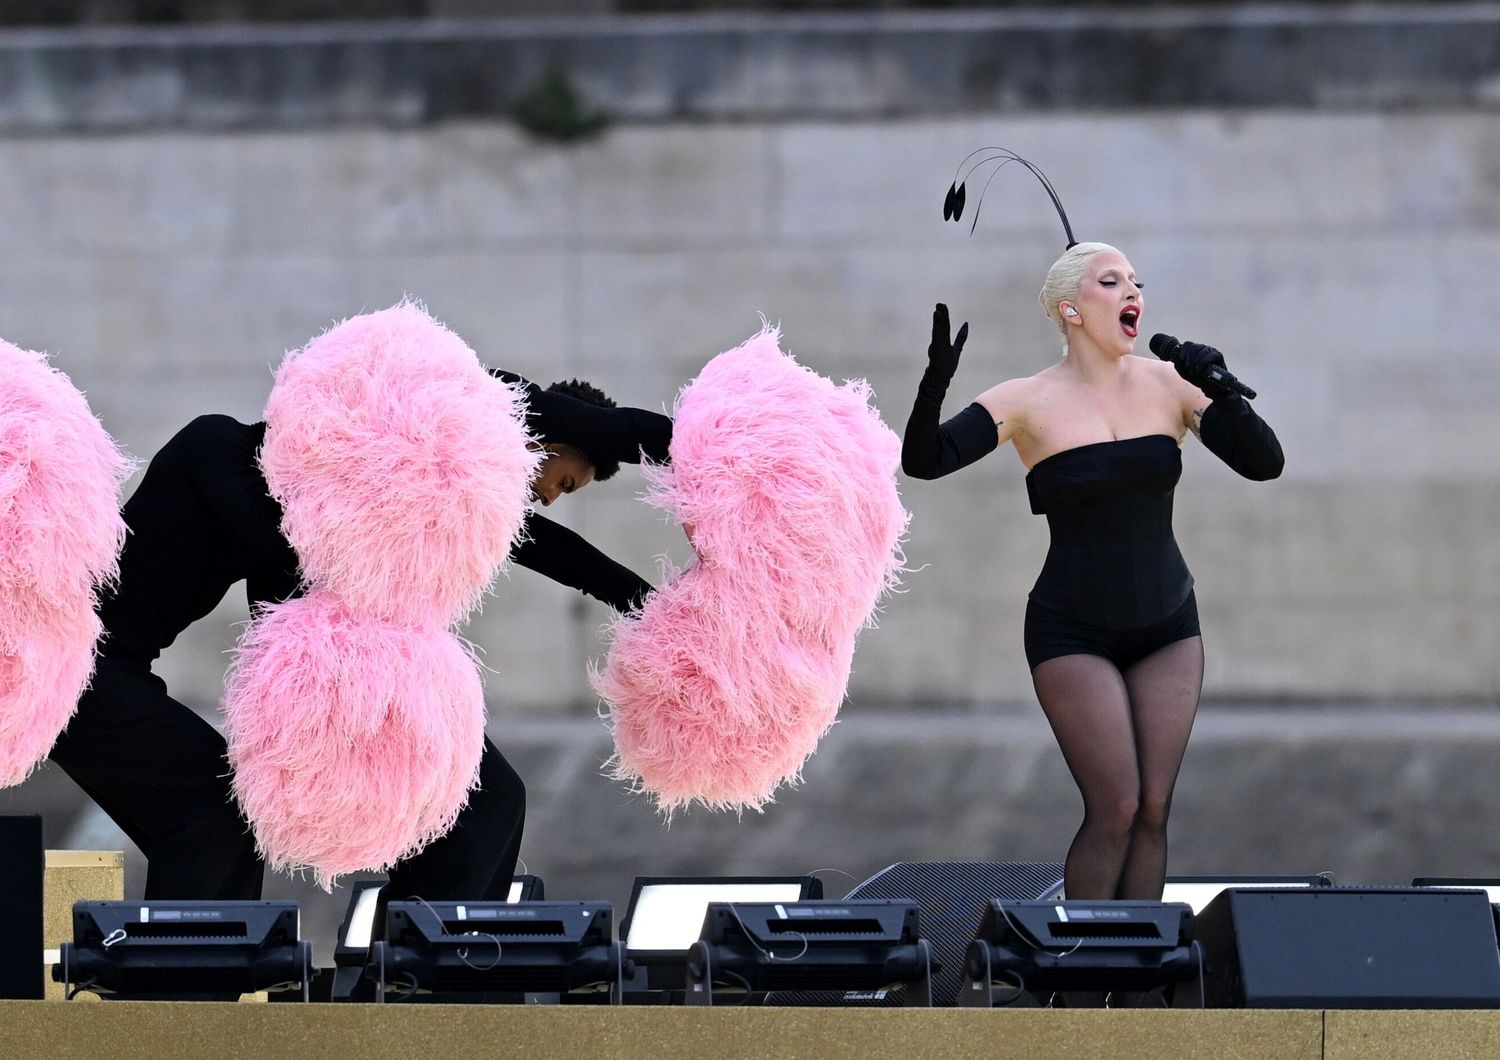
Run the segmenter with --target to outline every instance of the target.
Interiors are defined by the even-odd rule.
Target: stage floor
[[[174,1060],[178,1058],[361,1057],[483,1057],[682,1060],[717,1058],[831,1060],[951,1057],[1021,1058],[1086,1057],[1104,1060],[1171,1060],[1194,1057],[1228,1060],[1393,1060],[1432,1056],[1463,1060],[1500,1057],[1500,1011],[1408,1011],[966,1010],[728,1009],[567,1007],[344,1005],[0,1001],[0,1044],[5,1060],[72,1058],[92,1060]]]

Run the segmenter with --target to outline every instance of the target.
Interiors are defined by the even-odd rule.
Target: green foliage
[[[551,65],[541,75],[517,100],[512,113],[519,125],[538,138],[567,142],[582,140],[597,135],[609,123],[604,111],[587,109],[567,73],[561,66]]]

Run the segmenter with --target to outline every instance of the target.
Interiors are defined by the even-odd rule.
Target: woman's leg
[[[1194,636],[1164,646],[1127,669],[1124,678],[1129,697],[1140,781],[1140,804],[1129,842],[1129,850],[1115,897],[1125,899],[1160,900],[1166,870],[1167,848],[1167,820],[1174,788],[1200,698],[1204,665],[1202,637]]]
[[[1084,819],[1065,860],[1065,890],[1069,899],[1108,899],[1116,896],[1126,860],[1140,797],[1140,775],[1126,682],[1116,667],[1105,657],[1087,654],[1072,654],[1044,660],[1031,671],[1037,695],[1084,800]]]

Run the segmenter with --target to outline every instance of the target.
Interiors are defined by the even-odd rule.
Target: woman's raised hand
[[[934,309],[931,341],[928,349],[929,375],[940,375],[945,389],[947,382],[951,380],[956,371],[962,350],[968,335],[968,322],[961,325],[956,337],[950,339],[951,327],[947,304],[937,303]]]

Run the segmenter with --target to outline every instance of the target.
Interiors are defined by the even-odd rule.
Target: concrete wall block
[[[21,139],[4,144],[0,181],[29,207],[6,206],[19,253],[0,269],[0,336],[50,351],[129,450],[147,458],[192,416],[211,410],[256,419],[280,359],[337,320],[415,294],[489,361],[537,378],[592,377],[622,402],[663,409],[711,357],[753,335],[765,311],[798,361],[834,378],[867,377],[886,423],[900,433],[925,359],[932,302],[945,301],[972,334],[946,407],[949,415],[999,379],[1036,372],[1057,359],[1057,337],[1035,304],[1035,290],[1062,243],[1039,187],[1023,211],[1016,184],[973,239],[937,219],[905,220],[904,196],[926,196],[921,168],[973,142],[1053,145],[1069,165],[1053,175],[1080,228],[1120,242],[1148,283],[1146,327],[1220,345],[1286,446],[1289,470],[1276,484],[1245,483],[1189,439],[1177,502],[1179,536],[1208,608],[1234,602],[1215,635],[1234,651],[1210,656],[1210,687],[1278,695],[1431,688],[1481,696],[1494,687],[1490,630],[1500,578],[1494,523],[1496,361],[1475,338],[1489,327],[1484,279],[1500,245],[1484,219],[1486,124],[1471,114],[1140,114],[1097,112],[1016,120],[629,128],[577,148],[539,145],[504,127],[468,122],[425,129]],[[1030,515],[1013,451],[938,483],[900,482],[914,519],[907,556],[920,567],[861,646],[851,687],[856,696],[964,701],[1031,693],[1020,651],[1019,616],[1047,546],[1044,522]],[[641,480],[633,469],[564,506],[588,536],[655,581],[657,554],[689,559],[678,529],[634,501]],[[591,604],[526,629],[572,677],[516,687],[559,710],[588,701],[577,660],[602,650],[597,630],[608,612]],[[1451,634],[1444,644],[1401,635],[1393,618],[1380,653],[1363,649],[1372,609]],[[1453,210],[1426,219],[1410,204],[1428,169]],[[1262,155],[1288,176],[1271,189],[1244,190]],[[1200,162],[1219,176],[1193,191],[1171,183]],[[1331,166],[1328,187],[1310,185],[1316,164]]]
[[[609,132],[600,140],[574,149],[570,160],[577,193],[561,205],[573,215],[577,229],[590,247],[607,246],[621,240],[653,246],[671,245],[675,251],[705,245],[718,248],[761,244],[766,237],[768,198],[772,193],[768,163],[770,132],[761,125],[723,127],[621,128]]]
[[[402,160],[401,184],[393,193],[416,200],[423,228],[422,239],[446,250],[465,249],[480,251],[555,249],[574,230],[580,181],[578,150],[566,147],[547,147],[508,124],[455,122],[401,137],[410,150]],[[393,231],[389,249],[400,252],[407,237]]]
[[[1056,188],[1078,238],[1130,244],[1168,232],[1271,235],[1360,228],[1402,221],[1403,200],[1387,192],[1384,176],[1389,148],[1385,121],[1375,115],[1209,112],[1133,116],[1127,124],[1115,115],[1080,113],[832,126],[821,123],[785,126],[777,138],[782,183],[781,228],[788,239],[836,239],[926,245],[940,240],[942,195],[969,154],[987,146],[1008,147],[1042,168]],[[1010,248],[1017,238],[1060,237],[1061,225],[1041,186],[1014,162],[998,170],[992,164],[973,170],[967,185],[968,204],[958,228],[967,234],[983,196],[975,240]],[[907,161],[898,168],[885,162],[893,156]]]
[[[159,251],[226,253],[232,248],[239,215],[235,199],[222,193],[236,182],[238,154],[232,139],[165,134],[139,137],[10,139],[0,143],[0,221],[14,236],[6,242],[16,251],[76,253],[103,256]]]
[[[1391,596],[1352,607],[1342,601],[1291,598],[1264,604],[1236,600],[1230,586],[1229,591],[1200,593],[1200,612],[1209,649],[1204,691],[1211,696],[1274,696],[1277,687],[1300,687],[1313,696],[1434,699],[1451,698],[1492,698],[1500,693],[1500,668],[1492,649],[1500,630],[1495,607],[1468,601]]]
[[[1067,129],[1078,119],[1019,116],[1002,120],[976,115],[956,119],[839,124],[820,122],[785,124],[776,133],[778,232],[789,243],[846,243],[915,249],[960,246],[958,234],[967,242],[987,170],[967,185],[967,206],[959,223],[943,223],[943,197],[967,155],[989,145],[1009,146],[1031,158],[1046,172],[1051,160],[1066,158]],[[1041,186],[1014,163],[988,187],[972,242],[991,252],[1062,234],[1060,224]],[[891,158],[903,159],[903,165],[891,166]],[[1065,208],[1071,192],[1062,191]]]
[[[1458,236],[1493,232],[1500,224],[1500,132],[1489,115],[1460,111],[1446,116],[1442,122],[1417,120],[1394,114],[1381,117],[1381,163],[1389,200],[1387,215],[1390,223],[1428,232],[1438,230]]]
[[[1013,358],[1027,372],[1046,367],[1056,347],[1027,280],[1009,281],[1009,276],[942,250],[910,255],[864,251],[830,255],[798,251],[650,252],[584,254],[582,265],[582,344],[585,349],[613,352],[686,382],[711,357],[746,340],[759,328],[759,313],[782,325],[784,346],[802,363],[833,377],[863,376],[875,380],[877,366],[893,370],[897,394],[881,402],[904,407],[925,363],[933,302],[947,300],[957,323],[968,320],[973,337],[954,393],[976,394],[1017,369],[992,367]],[[1019,317],[1030,326],[1005,328],[1006,319]],[[893,388],[883,383],[878,392],[884,396]]]
[[[393,249],[408,251],[430,249],[436,245],[416,158],[428,152],[403,135],[364,130],[338,131],[330,137],[293,132],[258,134],[244,141],[232,193],[243,221],[237,236],[244,252],[348,254]]]
[[[1493,104],[1493,13],[1482,5],[1426,16],[1377,8],[1334,12],[1255,5],[1246,17],[1237,8],[1181,11],[747,12],[665,18],[414,20],[342,26],[264,25],[227,31],[218,25],[15,31],[0,55],[0,126],[16,131],[109,130],[187,127],[234,129],[355,122],[406,124],[456,117],[506,115],[552,63],[568,71],[591,107],[605,101],[614,115],[643,120],[801,118],[862,119],[969,112],[1070,112],[1110,108],[1443,107]]]
[[[1117,122],[1083,114],[1056,122],[1058,166],[1042,165],[1057,186],[1080,239],[1097,238],[1124,243],[1165,231],[1231,234],[1252,231],[1259,236],[1357,228],[1385,220],[1379,164],[1382,150],[1379,122],[1364,115],[1277,114],[1195,112],[1131,121],[1125,150],[1113,132]]]
[[[186,254],[408,252],[461,251],[553,243],[565,233],[576,200],[574,167],[565,151],[532,149],[527,138],[509,126],[457,124],[419,133],[385,130],[345,129],[314,132],[262,132],[230,137],[173,133],[81,141],[58,139],[12,141],[3,147],[14,195],[4,196],[5,208],[39,212],[45,227],[32,220],[22,231],[46,231],[44,247],[105,255],[167,249]]]
[[[1207,571],[1234,571],[1235,594],[1259,600],[1318,597],[1354,602],[1411,595],[1470,600],[1485,607],[1500,594],[1500,580],[1490,576],[1500,563],[1500,546],[1481,531],[1485,521],[1478,511],[1495,498],[1494,487],[1480,482],[1413,484],[1398,478],[1329,486],[1247,483],[1243,489],[1178,490],[1176,532],[1191,566]]]
[[[810,264],[794,275],[777,274],[763,253],[748,251],[724,251],[713,253],[585,253],[580,256],[578,278],[580,300],[577,325],[583,350],[616,352],[626,360],[652,366],[668,380],[687,381],[716,353],[738,346],[760,328],[759,312],[776,313],[773,294],[779,283],[816,283],[823,272]]]
[[[433,316],[462,337],[484,364],[516,371],[531,378],[533,369],[543,371],[542,384],[552,380],[544,371],[566,359],[570,324],[569,262],[566,255],[556,251],[511,249],[476,253],[388,254],[364,257],[348,280],[347,315],[385,308],[407,294],[423,301]]]
[[[109,263],[66,256],[36,255],[28,258],[0,263],[0,337],[25,348],[53,353],[54,365],[74,378],[75,384],[88,391],[106,372],[94,369],[105,362],[103,351],[131,348],[142,341],[141,336],[153,330],[138,301],[128,298],[118,304],[105,301]]]
[[[480,661],[490,672],[486,674],[486,699],[495,723],[503,733],[507,719],[537,715],[568,713],[593,702],[581,661],[597,654],[593,634],[598,623],[579,621],[580,604],[571,595],[534,572],[517,567],[497,581],[482,610],[463,627],[461,634],[478,648]]]
[[[1348,413],[1338,416],[1338,444],[1347,458],[1349,474],[1405,474],[1412,478],[1473,478],[1494,483],[1497,477],[1492,448],[1500,433],[1493,411],[1461,409],[1434,416],[1431,410],[1419,410],[1404,406],[1370,411],[1363,415]]]

